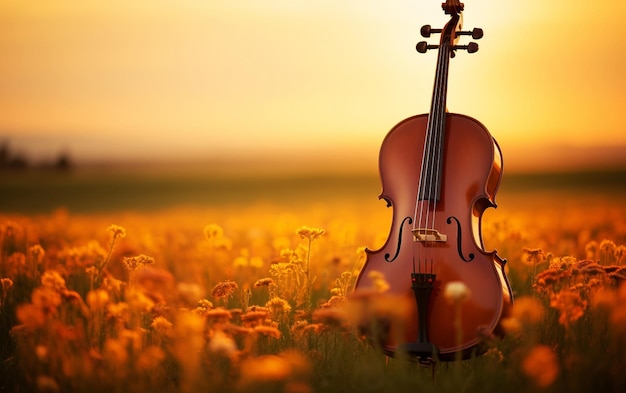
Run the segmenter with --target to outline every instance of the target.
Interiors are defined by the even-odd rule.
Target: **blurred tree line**
[[[67,171],[73,167],[73,163],[68,152],[60,152],[53,161],[38,163],[36,164],[32,162],[22,153],[12,151],[8,142],[4,141],[0,143],[0,170],[23,170],[29,168],[33,168],[52,169],[62,171]]]

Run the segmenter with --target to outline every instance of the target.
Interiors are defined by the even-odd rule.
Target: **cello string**
[[[433,192],[440,191],[442,186],[442,166],[440,166],[441,160],[443,160],[443,156],[445,125],[446,97],[447,85],[447,78],[450,52],[449,41],[444,39],[440,49],[442,53],[441,59],[440,84],[439,88],[437,117],[438,123],[436,129],[437,130],[435,155],[437,154],[433,170],[434,170],[433,180],[435,188]],[[438,199],[442,196],[437,193],[433,202],[432,217],[432,225],[431,229],[435,231],[435,218]]]
[[[429,202],[428,216],[432,212],[430,227],[427,224],[425,228],[430,228],[432,234],[439,233],[436,229],[436,211],[439,200],[441,188],[442,174],[443,146],[444,140],[447,80],[447,72],[449,63],[450,53],[449,41],[444,37],[441,44],[437,75],[438,79],[437,87],[435,120],[433,140],[433,155],[430,178],[431,180],[431,187],[432,207]],[[429,253],[430,255],[428,270],[431,275],[434,271],[434,259],[439,253],[438,248],[433,252]],[[434,238],[433,243],[437,241]]]
[[[424,217],[424,205],[429,203],[430,194],[426,191],[430,190],[431,171],[433,136],[434,124],[436,124],[435,118],[437,101],[436,98],[438,94],[438,75],[441,56],[439,52],[438,57],[436,70],[435,83],[433,89],[433,97],[427,123],[427,127],[424,138],[423,150],[420,176],[415,204],[415,208],[413,220],[414,224],[413,228],[418,230],[426,227],[422,222],[428,223],[428,217]],[[421,273],[421,258],[418,257],[419,269]],[[415,273],[415,257],[413,267]],[[418,217],[419,210],[419,219]]]
[[[425,229],[429,227],[431,205],[431,201],[434,196],[436,206],[436,186],[434,173],[436,170],[437,155],[436,143],[441,122],[440,117],[442,97],[441,91],[442,73],[442,64],[446,63],[444,60],[445,51],[440,50],[438,54],[433,100],[429,114],[422,158],[422,164],[414,215],[414,229]],[[421,271],[421,258],[418,258],[418,270]],[[415,273],[415,255],[413,261],[413,269]],[[432,223],[434,229],[434,213]],[[419,208],[419,220],[418,217],[418,206]],[[432,269],[432,259],[431,261],[431,271]],[[424,268],[426,268],[426,259]],[[426,213],[424,216],[424,209]]]
[[[429,176],[430,182],[430,195],[427,213],[428,219],[424,228],[428,229],[435,230],[435,216],[438,198],[439,164],[441,157],[441,135],[443,131],[442,117],[442,113],[444,109],[445,99],[443,86],[445,82],[445,66],[447,62],[445,60],[447,53],[447,46],[444,39],[440,48],[440,53],[437,70],[437,77],[438,81],[437,85],[436,104],[433,129],[432,144],[432,157]]]
[[[445,63],[443,50],[439,50],[436,80],[436,90],[433,99],[432,118],[431,125],[429,147],[429,163],[427,167],[428,173],[427,177],[428,181],[427,203],[422,207],[426,209],[426,217],[424,222],[422,228],[428,229],[430,224],[431,218],[430,214],[432,209],[432,205],[436,200],[436,179],[434,175],[437,170],[437,161],[438,155],[437,142],[440,126],[441,99],[442,67]]]
[[[422,223],[424,219],[424,204],[427,203],[429,198],[427,193],[429,174],[430,173],[429,168],[431,160],[431,151],[434,118],[436,102],[435,100],[437,93],[437,74],[435,77],[435,84],[433,90],[433,100],[428,118],[426,131],[424,137],[424,149],[422,153],[422,158],[419,182],[415,204],[415,208],[413,220],[414,223],[413,228],[418,230],[423,227]],[[421,272],[421,259],[418,255],[418,271]],[[415,262],[415,254],[413,260],[413,272],[416,273]],[[437,71],[439,68],[439,58],[437,64]]]

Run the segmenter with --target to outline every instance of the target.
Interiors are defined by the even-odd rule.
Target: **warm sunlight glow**
[[[78,161],[131,160],[272,159],[297,160],[303,158],[323,166],[324,160],[366,170],[375,168],[378,148],[387,131],[405,117],[428,111],[436,59],[434,50],[422,56],[413,50],[422,24],[441,26],[447,21],[438,1],[345,1],[225,0],[172,2],[163,0],[107,1],[64,0],[55,2],[6,0],[0,4],[0,50],[5,60],[0,63],[0,137],[19,150],[42,159],[66,149]],[[467,114],[481,121],[501,144],[507,166],[512,169],[545,169],[554,166],[623,165],[626,137],[620,115],[626,104],[626,58],[620,49],[626,30],[621,20],[626,4],[610,1],[556,3],[537,0],[517,2],[465,1],[464,19],[466,28],[481,27],[486,32],[477,54],[460,53],[451,61],[448,90],[449,111]]]

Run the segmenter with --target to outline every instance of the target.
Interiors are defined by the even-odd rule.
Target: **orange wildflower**
[[[550,303],[550,306],[560,311],[559,323],[566,327],[569,327],[569,325],[579,319],[583,316],[587,306],[587,301],[581,298],[580,294],[578,293],[567,290],[563,290],[556,294],[552,295]]]
[[[265,287],[263,286],[268,287],[275,282],[274,281],[272,278],[263,278],[256,281],[253,286],[254,288]]]
[[[211,335],[210,340],[208,344],[208,348],[211,352],[224,355],[228,357],[231,357],[235,355],[238,348],[233,338],[228,335],[220,330],[215,330]]]
[[[152,320],[151,326],[157,333],[163,336],[170,336],[173,331],[173,324],[164,317],[162,316],[157,316]]]
[[[43,248],[38,244],[34,245],[29,248],[29,253],[33,259],[38,265],[42,262],[45,255],[45,252]]]
[[[227,280],[222,282],[221,282],[214,286],[211,293],[214,298],[219,300],[221,299],[225,300],[232,296],[234,292],[238,289],[238,284],[233,281]]]
[[[555,381],[558,376],[559,370],[558,360],[555,354],[548,346],[542,345],[538,345],[531,350],[522,361],[521,367],[524,374],[533,380],[538,387],[546,387],[551,385]]]
[[[204,314],[209,322],[218,324],[221,323],[226,323],[232,319],[232,315],[230,311],[220,307],[206,311]]]
[[[347,318],[347,314],[345,310],[341,308],[337,307],[328,307],[314,310],[312,317],[313,321],[324,324],[329,327],[335,327],[347,329],[348,327]]]
[[[284,359],[276,355],[263,355],[255,358],[251,358],[245,361],[241,366],[241,378],[244,383],[251,384],[262,382],[279,381],[285,380],[291,373],[291,368],[288,362]]]
[[[545,261],[546,259],[546,255],[543,249],[539,248],[533,249],[528,248],[524,248],[523,250],[526,255],[526,257],[525,262],[531,265],[536,265]]]
[[[539,300],[533,297],[522,297],[515,300],[512,309],[512,314],[511,316],[515,318],[525,325],[535,324],[539,322],[543,319],[545,312],[543,305]]]
[[[66,288],[66,282],[58,272],[53,270],[47,270],[42,274],[41,279],[42,286],[56,291],[60,291]]]
[[[281,337],[281,332],[276,328],[272,326],[258,325],[253,328],[254,332],[264,336],[276,338],[277,339]]]
[[[266,319],[268,315],[268,311],[249,311],[242,315],[241,316],[241,320],[242,324],[246,327],[253,327],[262,324],[265,319]]]

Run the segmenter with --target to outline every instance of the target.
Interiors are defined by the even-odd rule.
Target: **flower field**
[[[497,197],[499,208],[486,211],[481,225],[485,246],[507,259],[507,273],[516,298],[512,311],[501,323],[506,332],[503,338],[485,337],[485,353],[464,361],[436,363],[433,368],[382,355],[380,349],[363,338],[354,324],[362,312],[393,312],[397,305],[387,300],[383,278],[376,297],[356,306],[349,295],[365,258],[364,248],[378,249],[388,236],[391,213],[376,197],[379,188],[364,186],[335,193],[293,193],[289,203],[269,199],[241,198],[202,205],[174,204],[148,210],[129,208],[72,210],[57,208],[47,212],[0,212],[0,391],[13,392],[227,392],[449,392],[472,391],[551,392],[626,391],[626,263],[626,207],[621,189],[598,190],[505,188]],[[320,189],[313,183],[306,190]]]

